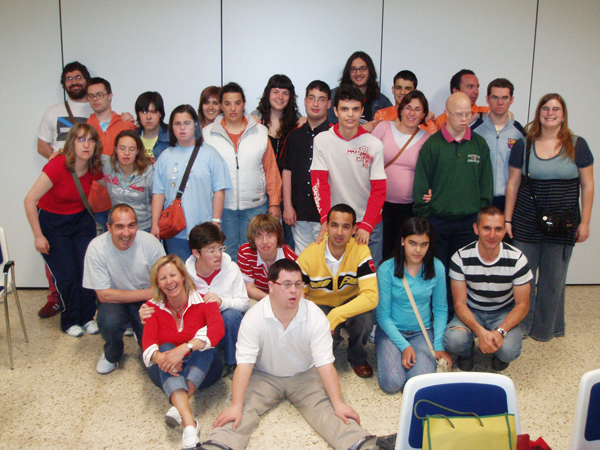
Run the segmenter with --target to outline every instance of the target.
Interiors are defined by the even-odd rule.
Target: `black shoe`
[[[472,356],[470,357],[464,357],[458,356],[457,359],[457,365],[460,370],[465,371],[471,371],[474,367],[474,360]]]
[[[379,437],[378,437],[377,441],[377,445],[379,449],[384,450],[394,450],[396,445],[397,433],[396,433],[385,436]]]
[[[493,356],[491,363],[492,369],[499,372],[504,370],[508,367],[510,363],[502,361],[495,356]]]

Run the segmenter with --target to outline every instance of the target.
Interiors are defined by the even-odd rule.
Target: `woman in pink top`
[[[405,220],[413,216],[412,210],[413,202],[412,194],[415,169],[419,151],[430,135],[419,127],[425,120],[429,112],[427,99],[421,91],[413,90],[404,96],[398,107],[398,120],[381,122],[371,133],[383,142],[384,148],[384,161],[387,180],[387,189],[386,200],[383,207],[383,260],[388,259],[392,255],[392,251],[396,246],[399,232]]]

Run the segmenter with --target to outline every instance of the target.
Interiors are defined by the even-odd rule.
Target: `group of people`
[[[183,448],[199,447],[199,427],[188,402],[193,392],[233,373],[232,393],[202,449],[245,448],[259,416],[286,397],[335,449],[386,449],[394,437],[374,438],[359,426],[359,415],[343,401],[332,357],[345,329],[348,335],[347,359],[359,377],[373,377],[365,346],[374,329],[378,383],[385,392],[399,392],[410,377],[436,371],[436,360],[443,359],[452,367],[452,353],[460,370],[472,370],[475,336],[482,354],[492,354],[492,369],[502,371],[520,355],[524,335],[543,341],[564,335],[564,304],[566,273],[574,244],[587,240],[593,197],[593,157],[585,140],[570,133],[565,99],[554,93],[540,99],[533,121],[523,129],[510,112],[515,87],[503,77],[491,81],[487,89],[488,107],[478,106],[479,82],[472,70],[462,70],[452,77],[445,112],[435,118],[413,72],[403,70],[393,78],[394,105],[381,93],[373,61],[365,52],[356,52],[349,58],[336,89],[317,79],[307,86],[304,102],[307,117],[299,115],[294,86],[286,75],[271,76],[256,111],[247,114],[244,91],[236,82],[203,90],[197,110],[188,104],[175,107],[165,125],[164,101],[158,92],[141,93],[135,104],[135,116],[113,112],[111,83],[101,78],[91,78],[86,67],[76,61],[65,66],[61,80],[69,99],[48,109],[38,130],[38,151],[50,160],[24,201],[37,249],[44,255],[52,294],[38,315],[47,318],[61,311],[61,329],[73,337],[101,332],[106,344],[95,369],[103,375],[116,369],[124,351],[123,335],[136,335],[151,380],[164,390],[172,405],[164,418],[169,425],[183,426]],[[160,216],[179,198],[187,225],[180,233],[161,241]],[[301,399],[307,392],[315,402]]]

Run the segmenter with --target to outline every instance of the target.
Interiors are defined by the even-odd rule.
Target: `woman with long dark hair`
[[[436,371],[436,362],[429,349],[401,278],[405,277],[438,358],[444,358],[451,368],[452,359],[444,349],[442,341],[447,322],[448,310],[446,296],[446,286],[444,265],[433,255],[433,231],[428,218],[412,217],[405,222],[402,228],[393,258],[386,261],[380,266],[377,274],[379,289],[379,302],[376,309],[378,325],[376,330],[377,376],[381,389],[389,393],[396,393],[403,388],[407,380],[415,376]]]
[[[201,146],[194,162],[181,200],[186,221],[186,228],[174,237],[165,240],[166,251],[177,255],[184,261],[191,255],[187,239],[190,231],[196,224],[211,221],[220,225],[225,197],[225,190],[231,188],[231,181],[226,163],[215,149],[203,142],[198,116],[193,107],[189,105],[180,105],[173,110],[169,120],[170,146],[155,163],[152,205],[152,224],[151,233],[160,240],[159,221],[162,211],[173,203],[195,145]]]
[[[585,241],[589,235],[589,226],[594,195],[593,156],[585,140],[573,134],[569,128],[566,103],[559,94],[551,93],[543,96],[537,106],[534,120],[526,126],[526,138],[517,142],[512,148],[509,163],[509,179],[507,185],[505,215],[507,234],[514,239],[514,243],[526,256],[534,277],[531,281],[531,292],[529,313],[521,325],[523,333],[539,341],[546,341],[565,335],[564,310],[565,286],[568,267],[574,245]],[[551,222],[542,218],[553,216]],[[581,209],[579,199],[581,189]]]

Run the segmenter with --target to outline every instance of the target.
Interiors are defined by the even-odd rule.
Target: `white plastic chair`
[[[399,427],[395,450],[413,450],[422,449],[422,440],[423,432],[422,421],[416,418],[413,412],[415,402],[423,398],[455,410],[473,412],[482,415],[501,414],[507,412],[515,416],[516,433],[521,433],[515,387],[511,379],[503,375],[490,373],[481,373],[449,372],[420,375],[412,378],[406,383],[403,391],[400,414]],[[419,416],[440,413],[439,409],[427,404],[421,403],[418,408]]]
[[[14,369],[13,355],[11,334],[9,317],[8,300],[8,294],[12,292],[17,306],[24,335],[25,342],[28,342],[28,338],[25,326],[17,289],[16,289],[14,261],[10,260],[4,229],[0,227],[0,263],[3,267],[4,279],[3,285],[0,287],[0,291],[3,295],[3,300],[5,312],[6,324],[6,331],[9,350],[10,364],[10,368]]]
[[[600,450],[600,369],[585,373],[580,380],[577,399],[573,429],[571,437],[570,450]]]

